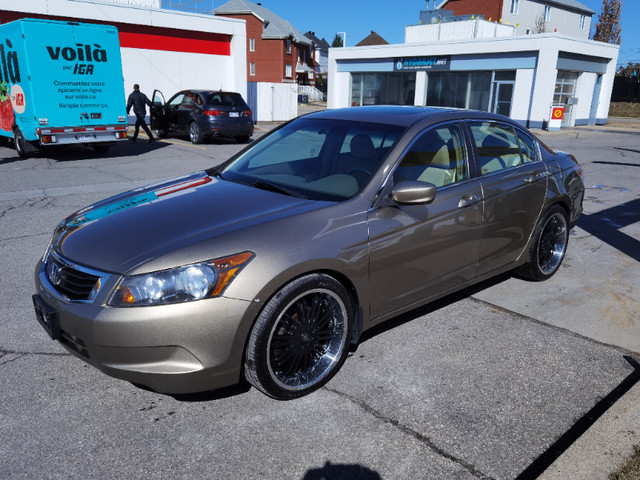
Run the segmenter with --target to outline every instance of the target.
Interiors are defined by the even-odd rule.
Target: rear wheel
[[[158,138],[166,138],[168,134],[168,133],[166,129],[155,129],[155,132]]]
[[[189,126],[189,137],[192,143],[194,144],[198,144],[202,143],[203,139],[203,136],[200,128],[197,122],[192,122]]]
[[[555,205],[548,210],[543,216],[536,227],[529,250],[527,262],[514,271],[520,277],[530,280],[539,281],[548,279],[558,270],[565,256],[568,242],[569,230],[568,222],[566,213],[562,207]]]
[[[311,274],[295,280],[281,289],[266,305],[256,321],[249,338],[245,356],[244,373],[246,379],[264,393],[276,399],[285,400],[301,397],[323,386],[338,370],[346,358],[351,338],[354,313],[354,307],[350,295],[342,285],[332,277],[322,274]]]
[[[250,138],[250,136],[248,135],[244,135],[242,136],[236,137],[237,142],[240,143],[245,143],[249,142]]]

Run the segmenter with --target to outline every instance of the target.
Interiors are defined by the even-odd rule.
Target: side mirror
[[[409,181],[404,181],[397,184],[393,189],[391,195],[394,201],[400,204],[424,204],[432,202],[435,198],[436,194],[436,185],[427,182]]]

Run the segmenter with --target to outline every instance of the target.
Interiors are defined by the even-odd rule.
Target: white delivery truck
[[[92,146],[97,152],[104,152],[117,141],[127,140],[126,104],[118,32],[114,26],[35,19],[23,19],[0,25],[0,136],[12,138],[18,154],[23,158],[45,145],[85,144]]]

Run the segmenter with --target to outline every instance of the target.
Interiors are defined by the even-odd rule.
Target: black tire
[[[249,142],[250,140],[250,136],[248,135],[244,135],[242,136],[236,137],[236,141],[243,144]]]
[[[535,229],[528,253],[527,262],[516,269],[515,273],[522,278],[535,281],[543,281],[554,275],[559,268],[565,256],[569,237],[569,226],[565,210],[560,205],[554,205],[542,216]]]
[[[166,138],[168,134],[167,130],[163,129],[155,129],[155,132],[158,138]]]
[[[203,135],[201,130],[197,122],[196,123],[195,121],[190,123],[189,128],[189,137],[192,143],[195,144],[201,144],[203,140]]]
[[[13,138],[16,151],[20,158],[25,159],[29,157],[29,153],[28,153],[26,141],[20,129],[16,127],[13,131]]]
[[[244,377],[255,387],[269,396],[279,400],[288,400],[304,396],[318,389],[328,382],[343,364],[348,352],[353,328],[354,306],[350,295],[341,283],[326,274],[311,274],[299,278],[286,285],[269,300],[255,322],[246,347],[244,366]]]

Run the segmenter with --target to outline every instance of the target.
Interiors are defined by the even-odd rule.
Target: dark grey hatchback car
[[[151,125],[159,137],[164,137],[171,133],[188,134],[190,141],[195,144],[201,143],[205,138],[216,137],[234,138],[241,143],[246,143],[253,134],[254,126],[251,110],[239,93],[232,92],[201,90],[186,90],[176,93],[166,103],[162,92],[155,90],[153,94],[152,106],[150,110]]]
[[[50,336],[80,358],[112,376],[167,393],[189,393],[223,387],[245,379],[266,394],[279,399],[297,398],[320,388],[339,370],[351,345],[357,344],[362,332],[390,318],[507,270],[530,280],[546,280],[558,270],[566,252],[569,233],[581,214],[584,189],[579,165],[572,155],[552,151],[522,126],[505,117],[478,111],[389,106],[330,110],[297,118],[270,132],[218,167],[117,195],[76,212],[61,222],[35,271],[36,293],[33,298],[37,318]]]

